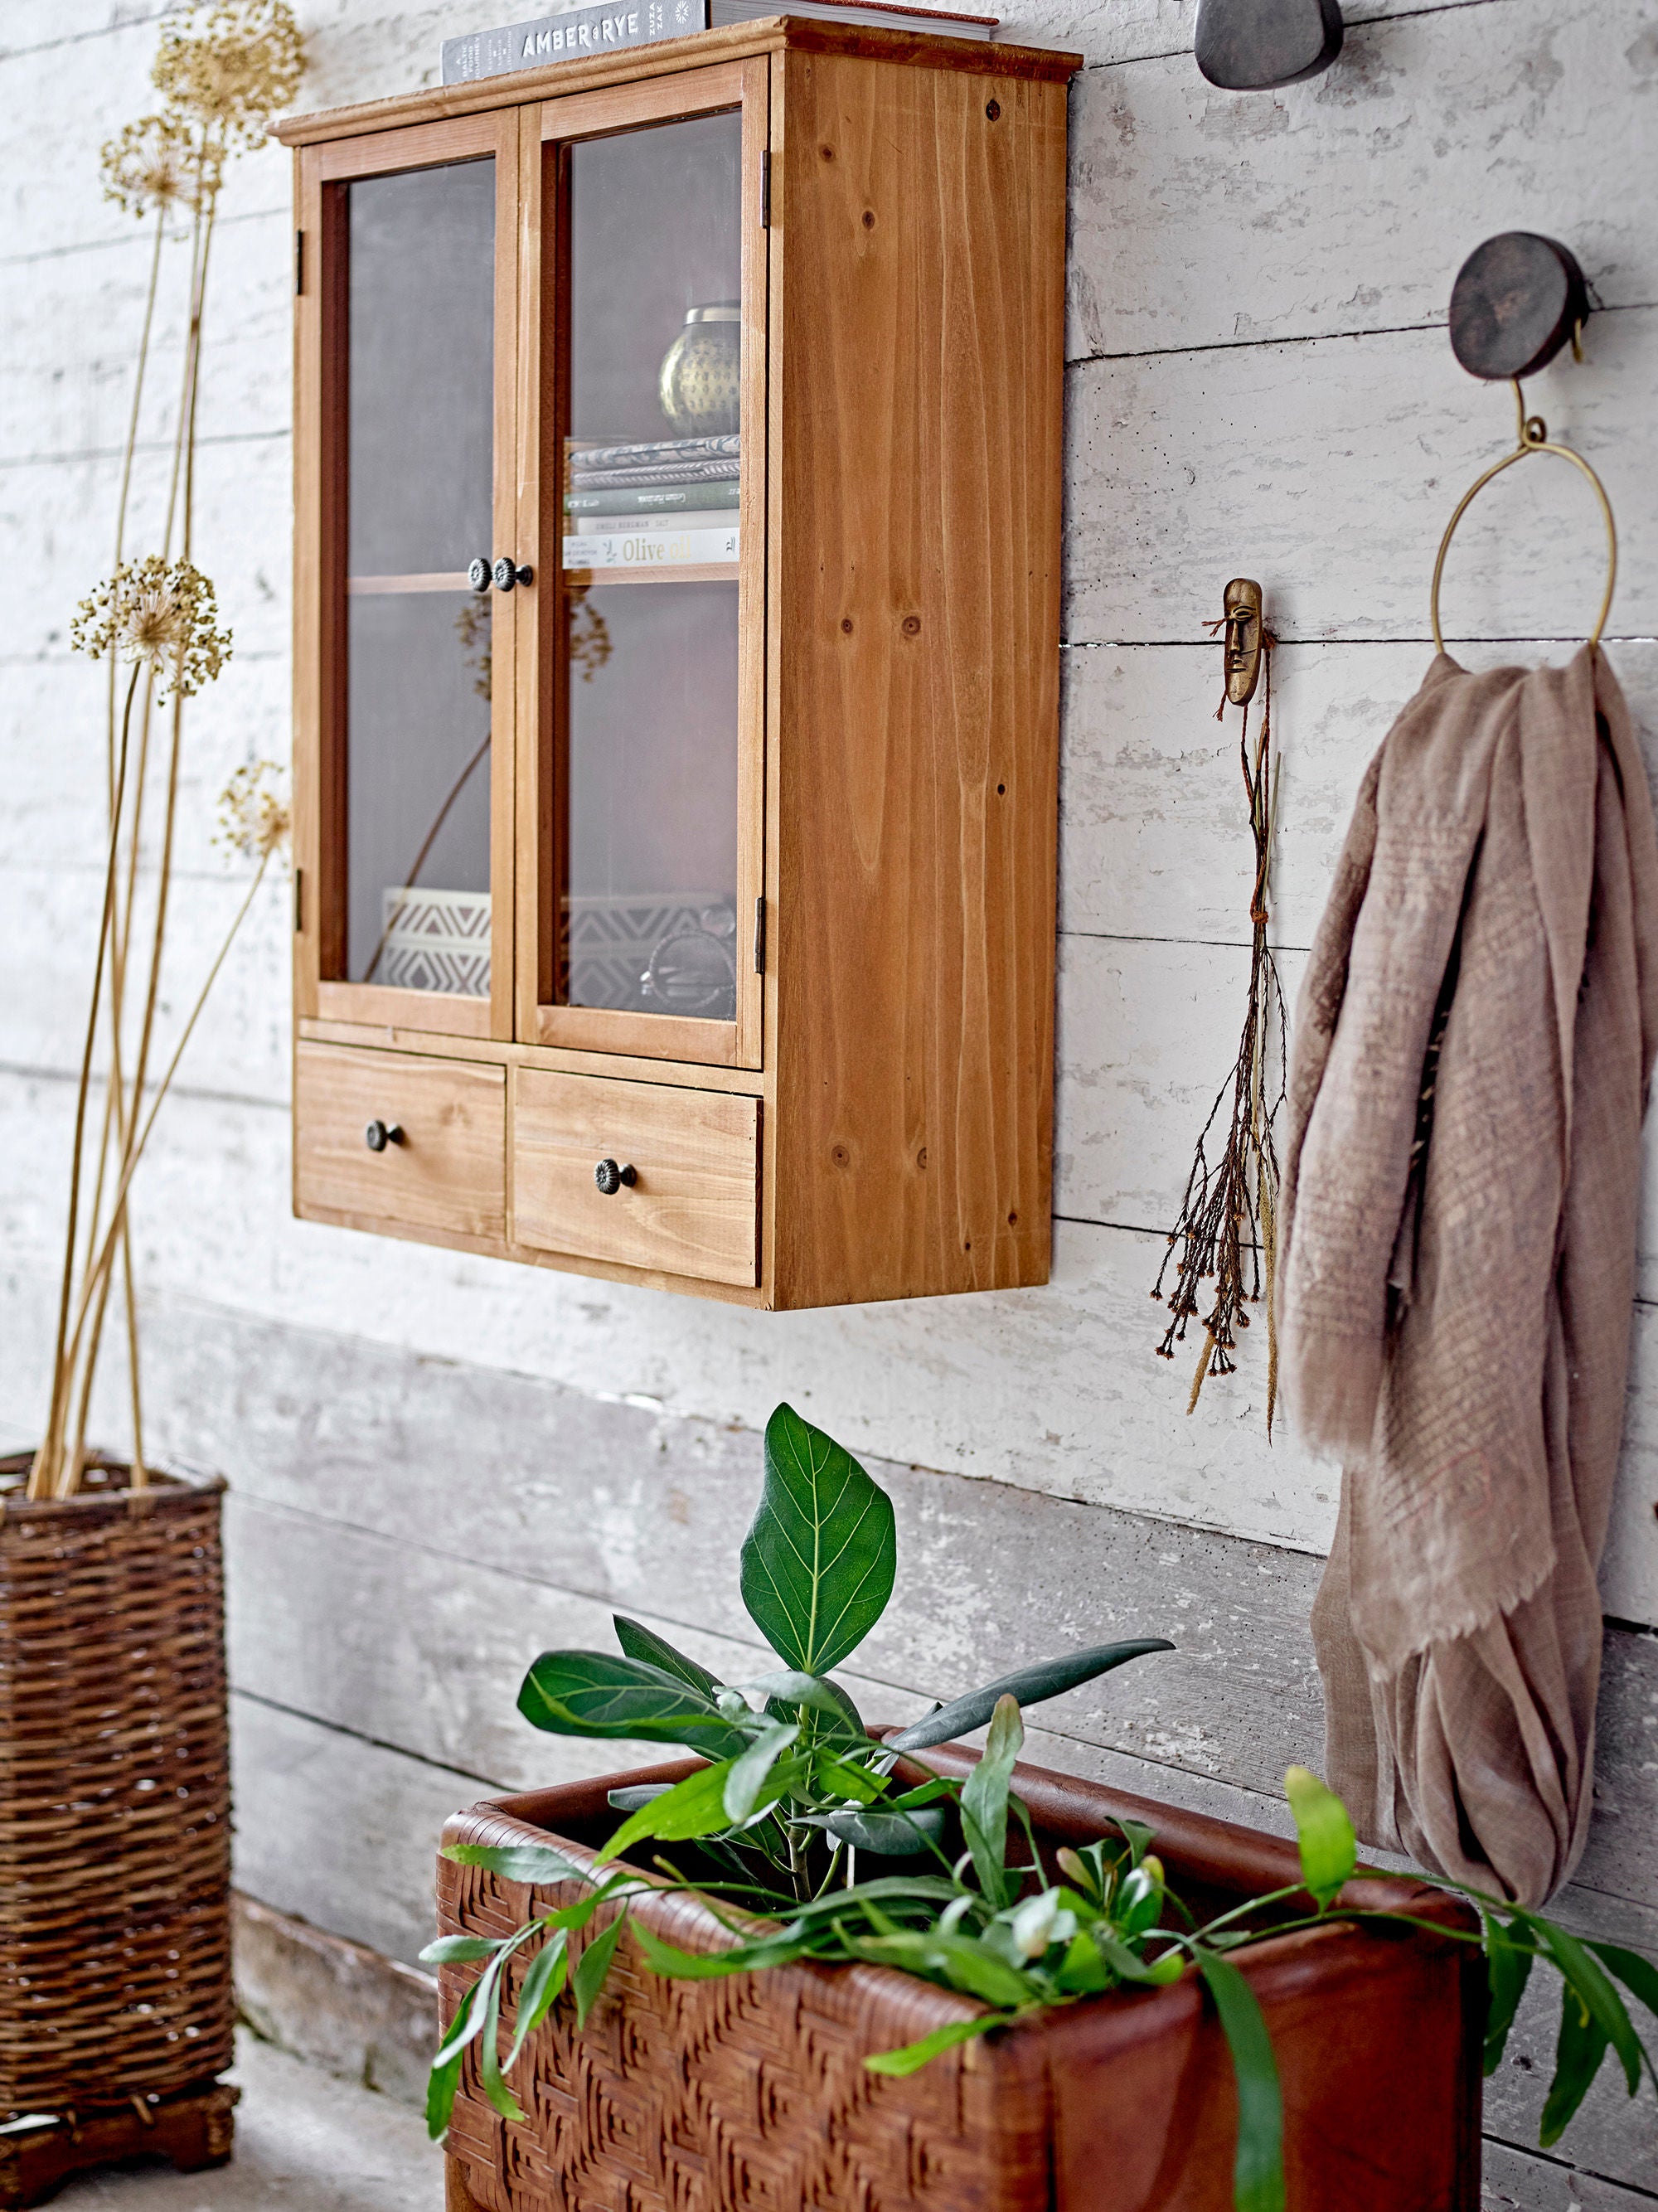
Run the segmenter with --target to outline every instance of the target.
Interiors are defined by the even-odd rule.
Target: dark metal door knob
[[[623,1186],[633,1187],[637,1182],[636,1168],[630,1164],[619,1166],[614,1159],[606,1158],[597,1164],[594,1171],[594,1180],[599,1192],[606,1196],[616,1194]]]
[[[489,587],[492,574],[491,563],[486,556],[478,556],[471,561],[466,573],[469,584],[474,592],[486,592]]]
[[[494,565],[493,578],[496,588],[502,592],[510,592],[519,583],[528,586],[533,580],[533,568],[527,565],[517,566],[509,556],[503,556],[497,558]]]
[[[376,1118],[368,1122],[364,1131],[364,1141],[368,1149],[376,1153],[381,1152],[390,1145],[401,1145],[404,1140],[404,1132],[399,1124],[388,1124]]]

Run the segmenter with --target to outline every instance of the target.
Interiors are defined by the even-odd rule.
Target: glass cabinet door
[[[516,161],[500,149],[501,122],[487,117],[438,141],[452,159],[422,159],[434,141],[428,130],[398,134],[398,146],[369,155],[380,166],[323,185],[323,414],[331,433],[320,491],[324,556],[334,616],[324,707],[321,866],[323,1011],[469,1035],[510,1034],[511,914],[496,894],[496,837],[501,760],[503,719],[510,726],[512,641],[507,595],[493,587],[494,560],[511,542],[496,527],[498,474],[511,479],[511,439],[498,452],[499,392],[511,392],[513,362],[499,360],[497,302],[501,289],[503,184],[516,189]],[[507,289],[504,333],[511,353],[513,288]]]
[[[740,66],[703,73],[708,106],[685,112],[686,97],[646,84],[640,119],[618,128],[613,97],[603,135],[583,133],[583,96],[549,105],[543,189],[543,328],[552,407],[542,434],[542,544],[554,550],[539,648],[548,668],[544,714],[533,1036],[654,1056],[758,1065],[756,908],[760,880],[760,653],[744,650],[762,622],[764,447],[764,237],[755,188],[766,116]]]

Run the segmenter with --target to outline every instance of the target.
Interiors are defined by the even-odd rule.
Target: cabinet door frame
[[[537,573],[518,613],[518,1039],[524,1043],[747,1069],[762,1067],[764,980],[756,959],[764,885],[766,701],[766,556],[769,234],[762,222],[765,163],[770,133],[770,64],[763,56],[548,100],[525,109],[519,201],[522,231],[519,345],[519,502],[516,533]],[[737,1018],[732,1023],[553,1003],[556,951],[550,912],[558,879],[562,795],[551,765],[562,689],[562,432],[558,372],[562,339],[565,217],[556,183],[561,151],[573,142],[733,107],[742,112],[743,465],[739,498],[737,964]]]
[[[495,166],[493,545],[479,552],[524,556],[516,550],[519,135],[517,109],[508,108],[301,147],[295,155],[300,249],[295,342],[295,849],[301,876],[295,910],[295,997],[296,1016],[509,1042],[513,1031],[515,721],[518,593],[492,592],[490,735],[491,988],[488,998],[352,982],[343,977],[346,852],[346,489],[348,460],[345,370],[349,293],[343,186],[358,179],[493,155]]]

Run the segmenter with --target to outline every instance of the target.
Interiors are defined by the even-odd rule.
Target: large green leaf
[[[1232,2058],[1239,2111],[1238,2138],[1234,2166],[1234,2212],[1284,2212],[1285,2193],[1282,2155],[1283,2116],[1281,2090],[1269,2033],[1257,2000],[1240,1971],[1228,1960],[1205,1948],[1197,1954],[1197,1962],[1213,1999]]]
[[[577,1736],[671,1741],[721,1755],[742,1751],[749,1739],[722,1716],[708,1696],[654,1664],[612,1654],[576,1650],[544,1653],[531,1664],[519,1692],[519,1708],[527,1720],[544,1731]]]
[[[625,1616],[613,1615],[613,1626],[622,1650],[631,1658],[647,1663],[682,1681],[712,1703],[721,1686],[707,1669],[648,1629]]]
[[[1284,1790],[1295,1820],[1304,1885],[1322,1910],[1329,1905],[1354,1871],[1357,1862],[1357,1838],[1344,1802],[1315,1775],[1303,1766],[1293,1765],[1284,1772]]]
[[[1008,1796],[1012,1771],[1024,1738],[1019,1707],[1011,1694],[999,1699],[993,1711],[985,1751],[962,1789],[960,1804],[963,1829],[984,1895],[998,1911],[1009,1901],[1009,1880],[1005,1869]]]
[[[779,1405],[768,1425],[765,1439],[765,1480],[761,1502],[741,1550],[741,1591],[748,1612],[774,1649],[793,1669],[822,1675],[854,1650],[884,1612],[893,1587],[897,1556],[892,1503],[849,1453],[785,1405]]]
[[[972,1732],[987,1721],[1001,1696],[1011,1696],[1023,1709],[1076,1687],[1139,1656],[1175,1648],[1164,1638],[1135,1639],[1091,1648],[1023,1668],[959,1698],[885,1741],[889,1749],[902,1752],[921,1749]]]

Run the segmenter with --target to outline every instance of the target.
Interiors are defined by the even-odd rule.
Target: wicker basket
[[[483,2099],[470,2051],[449,2135],[448,2212],[1230,2212],[1236,2103],[1225,2044],[1193,1976],[1167,1989],[1090,1999],[947,2053],[906,2081],[872,2075],[861,2061],[982,2008],[885,1968],[795,1966],[707,1982],[660,1980],[625,1946],[583,2033],[565,1999],[531,2039],[513,2079],[526,2123],[505,2121]],[[1481,2045],[1485,1993],[1480,1951],[1426,1926],[1333,1923],[1267,1940],[1239,1956],[1271,2027],[1284,2089],[1289,2203],[1349,2212],[1478,2212]],[[1210,1911],[1299,1880],[1294,1849],[1266,1836],[1023,1766],[1015,1783],[1045,1844],[1087,1842],[1120,1814],[1148,1822],[1176,1890]],[[615,1823],[604,1795],[617,1781],[674,1780],[694,1768],[685,1764],[484,1804],[448,1823],[446,1842],[554,1842],[582,1860]],[[574,1901],[573,1884],[534,1890],[439,1860],[441,1930],[501,1936],[544,1906]],[[731,1940],[693,1899],[672,1895],[635,1905],[656,1931],[685,1949],[713,1951]],[[1472,1924],[1442,1892],[1372,1880],[1349,1885],[1347,1904],[1400,1908],[1446,1928]],[[477,1969],[442,1969],[446,2019]],[[928,1751],[928,1765],[961,1774],[973,1757],[946,1747]],[[523,1966],[510,1968],[501,2028],[504,2056]]]
[[[0,1459],[0,2115],[90,2113],[115,2107],[149,2109],[208,2082],[232,2062],[234,2014],[230,1966],[228,1752],[223,1638],[221,1480],[157,1473],[148,1491],[131,1492],[125,1468],[100,1455],[75,1499],[29,1504],[22,1496],[27,1459]]]

